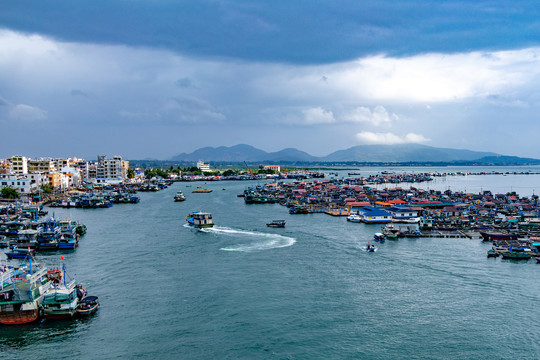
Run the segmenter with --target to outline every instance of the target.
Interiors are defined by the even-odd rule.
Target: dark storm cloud
[[[540,9],[535,2],[520,0],[508,2],[438,1],[427,0],[405,1],[385,0],[381,1],[351,0],[337,2],[304,0],[296,1],[280,0],[254,1],[222,1],[204,0],[188,2],[174,2],[97,0],[92,2],[74,2],[67,0],[58,0],[52,6],[47,2],[10,1],[5,3],[0,14],[0,23],[11,29],[46,34],[61,40],[109,44],[122,44],[163,48],[194,56],[228,57],[260,61],[296,63],[331,63],[379,53],[402,56],[430,52],[458,52],[476,50],[493,50],[526,47],[540,43],[540,29],[537,25]]]

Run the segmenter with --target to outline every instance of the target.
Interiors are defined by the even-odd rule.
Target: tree
[[[0,190],[0,194],[2,198],[9,199],[17,199],[19,198],[19,194],[17,190],[17,189],[10,187],[5,187]]]
[[[43,193],[47,193],[48,194],[52,193],[53,189],[51,185],[49,184],[45,184],[40,187],[40,188]]]
[[[132,168],[128,168],[127,173],[127,178],[130,179],[134,178],[135,176],[135,172]]]

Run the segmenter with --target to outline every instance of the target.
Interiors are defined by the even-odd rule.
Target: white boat
[[[347,221],[354,222],[358,222],[359,224],[362,220],[362,219],[358,214],[352,214],[347,217]]]
[[[182,201],[186,200],[186,198],[183,193],[182,191],[178,191],[174,197],[175,202]]]

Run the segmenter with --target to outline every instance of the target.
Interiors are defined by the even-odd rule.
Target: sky
[[[353,0],[333,1],[303,0],[241,1],[99,0],[79,2],[71,0],[33,1],[5,1],[0,12],[0,158],[21,154],[32,158],[74,156],[93,160],[99,155],[120,155],[127,159],[165,159],[203,147],[248,144],[269,152],[293,147],[319,157],[357,145],[418,143],[431,146],[496,152],[505,155],[540,158],[540,148],[537,143],[540,126],[540,8],[535,1],[501,1]]]

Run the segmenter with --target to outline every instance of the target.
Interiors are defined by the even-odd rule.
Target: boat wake
[[[292,246],[296,242],[295,238],[285,236],[277,234],[251,231],[240,230],[224,227],[215,227],[211,228],[201,229],[201,231],[231,236],[244,238],[248,240],[256,240],[248,244],[242,244],[234,245],[222,248],[219,250],[228,251],[233,251],[246,252],[259,251]]]

